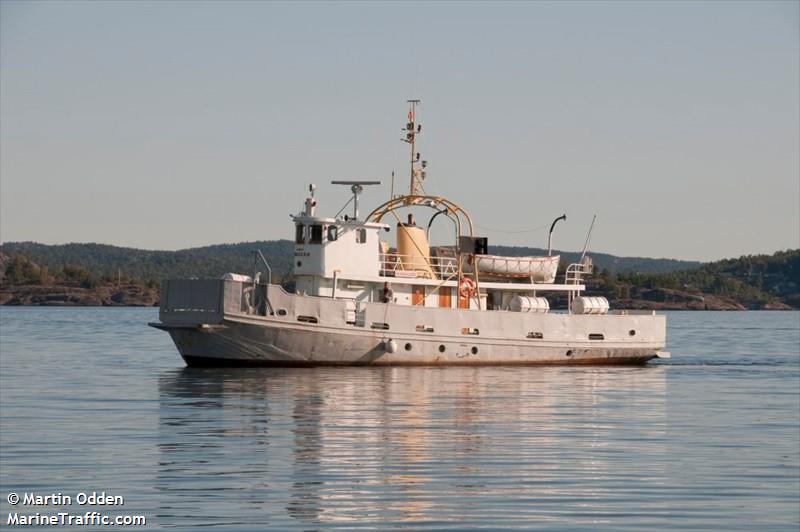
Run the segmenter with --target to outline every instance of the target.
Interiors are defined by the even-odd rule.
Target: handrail
[[[381,253],[380,261],[382,272],[410,271],[417,271],[426,272],[433,269],[433,272],[444,276],[453,274],[458,272],[456,257],[425,257],[418,255],[402,255],[395,253]]]
[[[591,274],[593,271],[593,264],[590,262],[583,262],[579,263],[573,263],[568,266],[565,273],[565,284],[580,284],[582,280],[582,276]]]
[[[250,303],[255,309],[256,286],[258,282],[259,272],[257,272],[257,263],[259,257],[267,270],[267,281],[264,293],[266,308],[267,313],[272,312],[272,306],[269,300],[269,285],[271,285],[272,271],[270,266],[260,249],[255,249],[254,253],[253,277],[252,280],[253,288],[252,292],[253,302]]]
[[[253,278],[255,284],[256,276],[257,260],[259,257],[267,269],[267,284],[271,284],[272,270],[266,259],[259,248],[254,251],[254,264],[253,269],[254,273]]]
[[[590,275],[593,271],[593,264],[591,258],[584,256],[579,263],[573,263],[568,266],[565,272],[565,284],[570,285],[577,285],[581,284],[583,275]],[[581,291],[577,289],[576,290],[568,292],[568,313],[572,315],[572,304],[575,297],[579,296]]]

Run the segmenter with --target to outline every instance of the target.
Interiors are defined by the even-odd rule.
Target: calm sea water
[[[5,308],[0,312],[0,528],[10,512],[42,513],[99,511],[107,515],[145,514],[149,529],[213,527],[231,529],[528,529],[723,529],[796,530],[800,524],[800,312],[669,313],[669,346],[674,359],[638,368],[499,368],[185,369],[167,334],[144,326],[157,318],[157,309]],[[71,494],[95,491],[124,496],[125,506],[11,507],[8,493]]]

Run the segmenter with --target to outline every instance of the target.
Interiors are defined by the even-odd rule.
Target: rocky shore
[[[28,285],[4,286],[0,287],[0,305],[19,306],[157,306],[159,301],[159,292],[157,288],[151,288],[140,284],[131,283],[127,284],[107,284],[91,288],[51,285],[52,286]]]
[[[612,302],[612,308],[627,309],[666,310],[717,310],[722,311],[745,310],[791,310],[791,307],[780,302],[758,303],[747,306],[730,298],[716,295],[670,289],[641,289],[638,299],[620,299]]]

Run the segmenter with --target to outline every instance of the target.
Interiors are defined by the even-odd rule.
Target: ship
[[[558,365],[643,364],[656,357],[666,358],[666,317],[653,311],[611,310],[605,298],[584,295],[586,278],[594,272],[591,258],[586,254],[591,228],[579,260],[559,270],[560,256],[552,253],[552,234],[561,216],[550,225],[547,255],[523,257],[490,255],[487,238],[477,234],[472,218],[457,202],[424,191],[428,165],[417,150],[422,127],[417,118],[420,100],[410,100],[402,140],[411,149],[408,192],[394,194],[394,174],[389,199],[362,217],[358,201],[366,186],[380,185],[381,181],[335,180],[331,184],[348,186],[352,195],[335,216],[320,216],[313,184],[299,212],[291,215],[294,232],[293,285],[273,283],[269,259],[255,249],[252,273],[227,273],[216,279],[172,279],[162,282],[158,322],[148,324],[169,333],[187,366],[344,366],[367,365],[396,366],[431,365]],[[431,225],[447,218],[452,241],[430,245]],[[427,223],[417,224],[419,212],[431,214]],[[551,300],[564,308],[550,309]]]

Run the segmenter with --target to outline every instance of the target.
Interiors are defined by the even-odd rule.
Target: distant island
[[[259,249],[267,256],[273,269],[273,282],[290,282],[295,244],[287,240],[215,245],[176,251],[143,250],[91,243],[83,244],[48,245],[29,242],[11,242],[0,245],[0,305],[121,306],[158,306],[161,279],[188,277],[215,278],[228,271],[247,273],[253,270],[253,251]],[[614,309],[688,310],[777,310],[800,309],[800,249],[775,252],[771,255],[751,255],[707,263],[666,259],[615,256],[602,253],[591,253],[596,273],[587,282],[587,294],[607,297]],[[519,256],[545,254],[544,250],[524,247],[490,246],[490,253]],[[562,269],[580,256],[574,252],[562,252]],[[566,302],[552,301],[553,308],[565,308]]]

